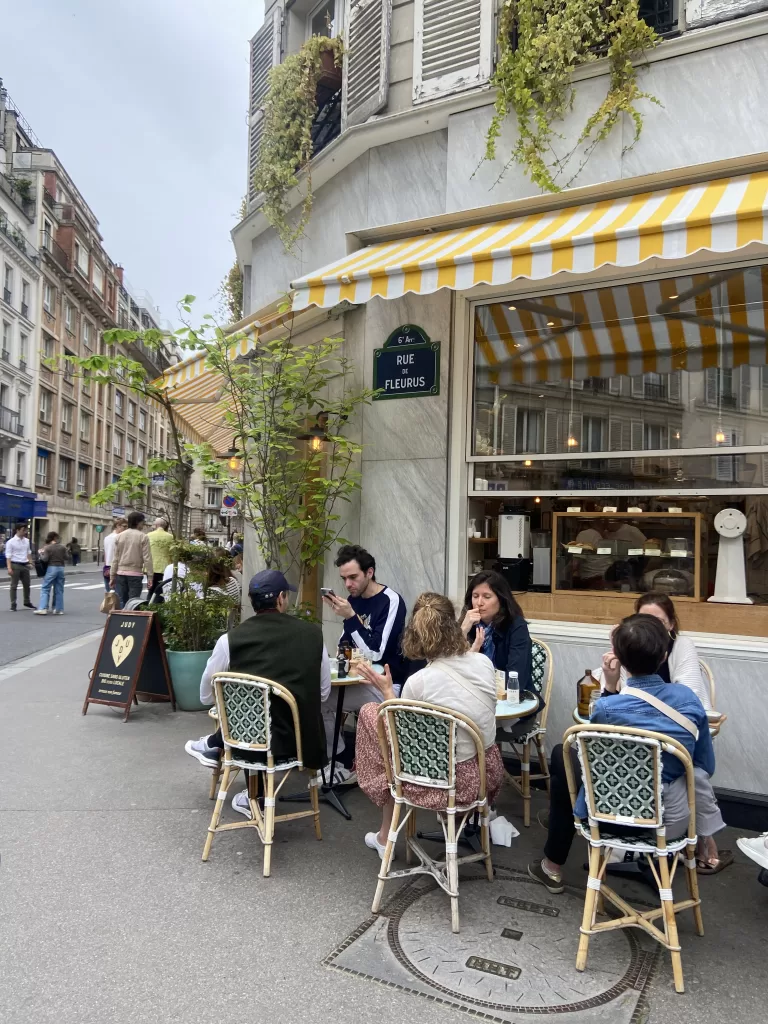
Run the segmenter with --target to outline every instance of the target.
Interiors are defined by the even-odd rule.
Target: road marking
[[[84,585],[66,585],[66,590],[93,590],[97,589],[104,590],[103,582],[98,584]]]
[[[103,629],[98,629],[87,633],[42,652],[23,658],[0,670],[0,682],[75,650],[99,638],[103,634]]]

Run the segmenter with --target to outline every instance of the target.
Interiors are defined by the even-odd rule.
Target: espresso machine
[[[504,576],[513,591],[525,591],[529,589],[531,577],[531,554],[530,515],[522,508],[503,504],[498,520],[498,561],[493,567]]]

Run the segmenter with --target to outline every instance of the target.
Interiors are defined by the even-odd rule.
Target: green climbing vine
[[[636,102],[643,98],[659,102],[639,88],[635,62],[656,45],[660,37],[638,15],[638,0],[504,0],[500,16],[499,40],[500,58],[492,81],[497,90],[496,109],[486,137],[486,159],[494,160],[503,123],[512,110],[517,116],[518,138],[501,176],[513,162],[524,166],[532,181],[545,190],[558,191],[572,183],[599,142],[607,138],[624,113],[632,120],[634,132],[629,148],[638,140],[644,123]],[[607,57],[610,70],[608,92],[600,105],[588,118],[573,148],[561,156],[555,153],[552,140],[561,137],[552,126],[572,109],[574,97],[572,74],[576,66]],[[568,166],[578,149],[586,143],[579,166],[574,170]],[[557,181],[570,171],[569,178],[561,184]]]
[[[323,74],[328,70],[329,55],[335,68],[341,67],[343,52],[342,39],[313,36],[296,53],[289,56],[271,71],[265,109],[265,123],[261,141],[259,162],[254,175],[254,187],[264,195],[263,210],[268,221],[275,229],[287,250],[291,251],[295,243],[302,234],[310,216],[313,198],[310,168],[312,153],[312,129],[317,110],[317,86]],[[300,218],[293,228],[287,221],[289,211],[287,197],[291,189],[299,184],[299,174],[306,172]]]

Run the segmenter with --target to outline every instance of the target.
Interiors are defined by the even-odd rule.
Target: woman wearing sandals
[[[702,677],[698,653],[692,640],[681,633],[674,605],[669,596],[661,592],[649,592],[639,597],[635,604],[635,613],[656,617],[667,630],[669,641],[666,661],[660,666],[658,673],[665,682],[686,685],[698,696],[706,711],[712,710],[709,689]],[[712,835],[701,834],[704,830],[699,826],[700,837],[697,853],[697,873],[702,874],[714,874],[733,864],[733,853],[729,850],[718,850],[716,842]],[[617,683],[622,690],[626,684],[626,670],[620,669],[612,650],[604,655],[601,668],[593,673],[597,680],[609,682],[612,687]],[[708,806],[714,818],[719,817],[719,810],[710,786],[705,786],[703,792],[696,791],[697,812],[702,813]]]
[[[495,798],[503,778],[503,765],[496,741],[496,685],[494,668],[488,658],[470,648],[456,621],[454,606],[446,596],[426,592],[416,600],[411,621],[403,634],[402,651],[407,659],[427,662],[427,666],[413,674],[403,686],[401,697],[438,704],[467,716],[479,729],[485,748],[486,780],[489,802]],[[365,843],[383,858],[394,807],[377,734],[378,703],[369,703],[361,708],[357,725],[356,769],[359,786],[373,802],[383,810],[380,831],[366,834]],[[468,804],[477,799],[481,786],[475,742],[459,728],[456,750],[456,804]],[[403,788],[409,800],[428,810],[442,810],[448,805],[446,789],[431,789],[406,783]],[[379,689],[385,701],[396,696],[387,666],[382,677],[364,663],[357,668],[367,682]]]
[[[40,553],[41,560],[47,564],[47,570],[42,584],[40,604],[34,615],[47,615],[50,593],[53,587],[54,608],[53,615],[63,615],[64,573],[64,567],[67,556],[67,548],[61,544],[59,535],[51,531],[46,537],[45,544]]]

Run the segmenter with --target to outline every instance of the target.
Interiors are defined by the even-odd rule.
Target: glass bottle
[[[588,718],[590,713],[590,704],[593,698],[599,695],[601,686],[599,681],[592,675],[591,669],[587,668],[583,676],[579,681],[577,685],[577,706],[578,714],[584,718]]]

